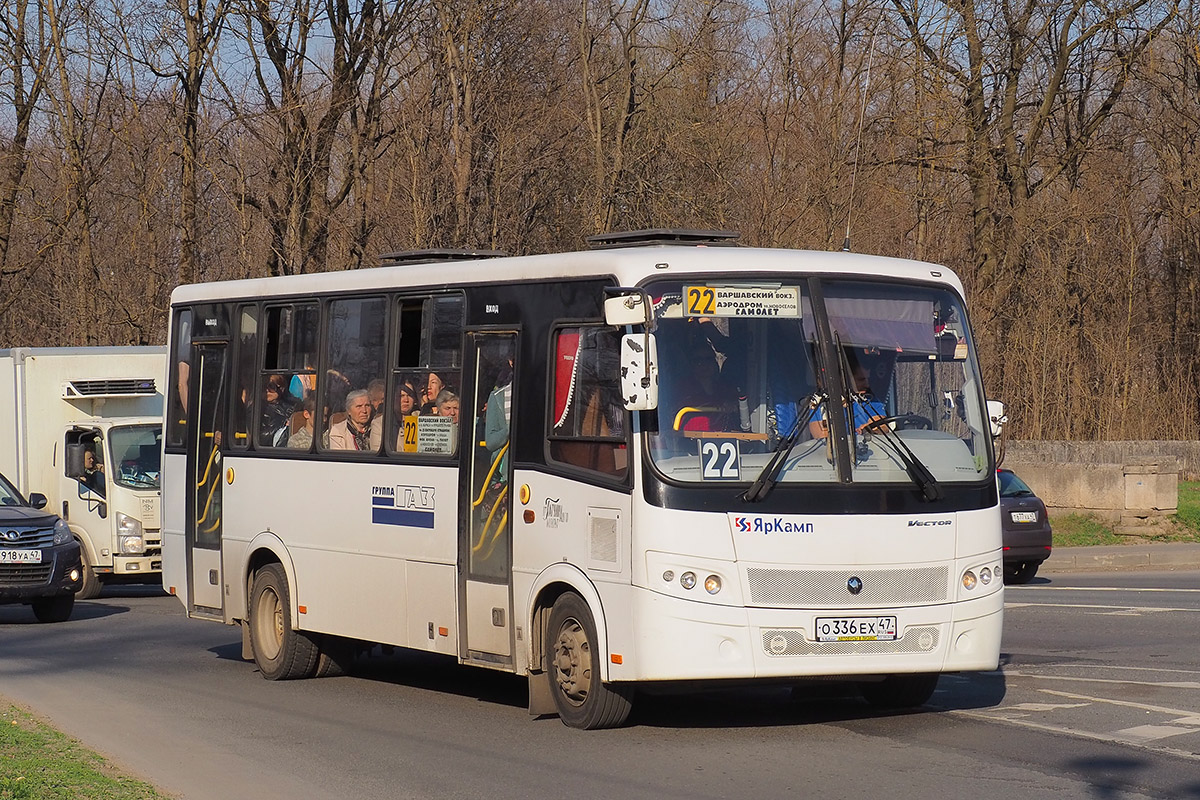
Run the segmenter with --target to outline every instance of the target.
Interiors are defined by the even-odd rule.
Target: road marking
[[[1004,672],[1006,677],[1019,677],[1051,681],[1057,681],[1081,683],[1133,685],[1158,688],[1187,689],[1200,689],[1200,682],[1176,681],[1144,681],[1110,678],[1096,678],[1069,676],[1049,675],[1025,672],[1016,670]],[[1189,714],[1195,712],[1180,712]]]
[[[1133,588],[1111,587],[1079,587],[1057,586],[1005,586],[1005,592],[1034,591],[1038,592],[1049,591],[1075,591],[1098,592],[1135,592],[1158,593],[1200,593],[1200,588]]]
[[[1131,743],[1142,743],[1155,741],[1172,736],[1200,731],[1198,728],[1178,727],[1173,727],[1162,725],[1143,725],[1114,732],[1114,736]]]
[[[1026,719],[1007,717],[994,713],[953,709],[946,709],[950,714],[964,716],[986,722],[1008,725],[1050,733],[1112,744],[1125,745],[1140,749],[1200,762],[1200,754],[1184,750],[1156,745],[1147,742],[1121,739],[1112,735],[1096,733],[1030,721]]]
[[[1043,693],[1074,700],[1081,700],[1102,703],[1152,712],[1188,717],[1196,715],[1196,710],[1184,710],[1115,699],[1096,697],[1047,689],[1039,689]]]
[[[1005,608],[1049,608],[1086,609],[1116,612],[1124,614],[1135,614],[1141,612],[1173,612],[1200,613],[1200,608],[1145,607],[1122,605],[1118,606],[1110,605],[1084,604],[1052,603],[1025,603],[1019,602],[1013,603],[1005,602]]]

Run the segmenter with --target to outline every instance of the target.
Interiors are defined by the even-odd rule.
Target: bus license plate
[[[897,639],[897,622],[895,616],[883,616],[879,617],[851,617],[817,618],[815,626],[818,641],[824,642],[847,641],[870,641],[893,640]]]
[[[1014,523],[1036,523],[1038,520],[1038,513],[1035,511],[1027,512],[1011,512],[1011,518]]]
[[[42,551],[39,549],[0,549],[0,563],[32,563],[36,564],[42,562]]]

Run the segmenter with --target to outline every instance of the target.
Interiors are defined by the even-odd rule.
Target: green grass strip
[[[123,776],[97,754],[85,748],[78,742],[38,721],[16,707],[10,706],[0,714],[0,800],[167,800],[167,796],[159,793],[151,785]]]

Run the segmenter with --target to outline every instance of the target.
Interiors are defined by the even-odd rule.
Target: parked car
[[[1015,473],[1007,469],[998,469],[1002,515],[1004,579],[1006,584],[1026,584],[1034,578],[1041,564],[1050,556],[1052,549],[1052,532],[1045,505]]]
[[[31,605],[38,620],[42,622],[59,622],[67,620],[72,613],[76,591],[81,587],[82,569],[79,544],[73,537],[66,522],[54,514],[44,510],[48,499],[40,493],[32,493],[27,501],[8,480],[0,474],[0,604],[22,603]]]

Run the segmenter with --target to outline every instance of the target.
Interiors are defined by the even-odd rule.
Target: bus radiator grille
[[[771,629],[762,631],[764,653],[770,656],[842,655],[849,654],[886,654],[931,652],[937,648],[940,639],[938,626],[929,625],[908,628],[900,639],[887,641],[857,641],[825,642],[809,641],[800,629]]]
[[[747,569],[747,579],[752,605],[782,607],[819,607],[848,608],[930,604],[944,602],[948,595],[948,566],[861,570],[805,570],[752,567]],[[856,596],[846,587],[853,576],[862,580],[862,590]]]

